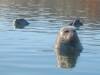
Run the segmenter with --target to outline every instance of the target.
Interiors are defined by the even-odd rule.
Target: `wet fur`
[[[76,51],[81,51],[82,49],[82,48],[79,38],[75,29],[73,26],[67,26],[69,27],[65,26],[67,27],[62,27],[58,33],[55,46],[55,49],[60,52],[64,51],[64,53],[67,51],[71,50]],[[70,31],[67,33],[65,33],[65,31]],[[69,38],[64,38],[65,36],[67,37]],[[72,37],[71,35],[72,32]],[[63,35],[62,36],[62,34],[63,34]],[[65,34],[66,34],[67,35],[65,35]]]
[[[58,66],[63,67],[71,67],[75,66],[76,61],[78,56],[79,56],[81,51],[82,51],[82,46],[78,37],[76,30],[73,26],[67,26],[69,27],[65,26],[67,27],[62,27],[58,33],[55,46],[55,51],[57,59],[58,65]]]

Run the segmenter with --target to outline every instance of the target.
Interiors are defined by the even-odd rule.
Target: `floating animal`
[[[80,20],[79,18],[76,19],[68,25],[78,27],[83,26],[83,24]]]
[[[82,45],[81,44],[78,36],[76,30],[74,26],[64,26],[66,27],[62,27],[58,33],[55,45],[55,53],[57,58],[58,66],[65,68],[71,68],[75,66],[76,60],[78,56],[79,56],[81,51],[82,51]]]
[[[16,28],[22,29],[30,24],[29,23],[27,20],[23,19],[16,19],[15,21],[14,19],[14,24],[15,28]]]

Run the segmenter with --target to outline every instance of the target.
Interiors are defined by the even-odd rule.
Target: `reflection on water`
[[[58,18],[66,22],[68,20],[66,19],[71,19],[75,17],[78,17],[85,18],[85,22],[89,20],[90,21],[97,23],[100,21],[99,15],[100,11],[99,9],[100,5],[99,6],[100,2],[99,0],[74,0],[76,1],[72,0],[49,0],[51,1],[47,0],[28,0],[30,1],[24,0],[1,0],[0,3],[0,16],[2,16],[2,18],[6,18],[7,19],[12,20],[16,18],[28,18],[34,20],[38,19],[37,17],[43,16],[44,17],[47,19],[49,17],[56,19]],[[3,13],[4,12],[6,13]]]
[[[63,56],[58,54],[57,57],[57,66],[61,68],[68,68],[66,69],[70,68],[74,68],[76,64],[78,57],[80,54],[80,52],[75,52],[73,53],[69,51],[69,53]]]
[[[100,9],[100,0],[27,0],[0,0],[0,75],[49,75],[53,74],[62,75],[60,74],[67,75],[65,74],[72,75],[100,75],[100,67],[98,67],[100,62],[100,35],[100,15],[99,17]],[[78,54],[74,55],[72,55],[71,59],[67,59],[67,56],[62,59],[67,61],[64,61],[67,63],[68,67],[74,67],[74,68],[70,70],[66,70],[58,69],[56,66],[56,58],[54,52],[54,48],[53,48],[56,35],[60,27],[61,27],[70,23],[75,17],[79,17],[81,18],[84,25],[78,30],[77,31],[81,41],[84,48],[83,52],[81,54],[79,58]],[[24,28],[26,29],[15,29],[14,31],[14,27],[12,23],[16,18],[24,18],[31,24],[28,26]],[[75,67],[75,65],[77,61],[77,65]]]

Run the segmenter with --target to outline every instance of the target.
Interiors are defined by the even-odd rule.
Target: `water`
[[[100,15],[99,17],[100,9],[100,1],[98,0],[28,0],[28,3],[27,0],[1,0],[0,3],[0,75],[52,75],[50,74],[55,75],[55,74],[59,75],[63,74],[64,75],[68,74],[69,75],[90,75],[88,74],[95,75],[100,75],[100,50],[99,52],[100,46]],[[54,49],[54,45],[57,33],[60,28],[61,27],[71,22],[75,17],[80,17],[85,25],[79,28],[79,30],[77,30],[79,37],[84,48],[77,61],[75,67],[67,69],[59,68],[57,68],[56,55],[55,57]],[[12,23],[15,18],[25,18],[31,24],[24,29],[15,29]]]

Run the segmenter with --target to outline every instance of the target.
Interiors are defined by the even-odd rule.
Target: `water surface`
[[[99,16],[100,10],[100,1],[98,0],[27,0],[1,0],[0,3],[0,75],[52,75],[50,74],[55,75],[55,74],[60,75],[67,75],[65,74],[72,75],[100,75],[100,50],[99,52],[100,46],[100,14]],[[79,30],[77,30],[80,40],[84,48],[77,61],[75,67],[66,69],[58,68],[57,67],[56,57],[54,51],[54,45],[57,33],[62,26],[67,25],[76,17],[80,17],[81,19],[84,24]],[[13,20],[17,18],[25,18],[31,24],[24,29],[15,29],[13,24]]]

